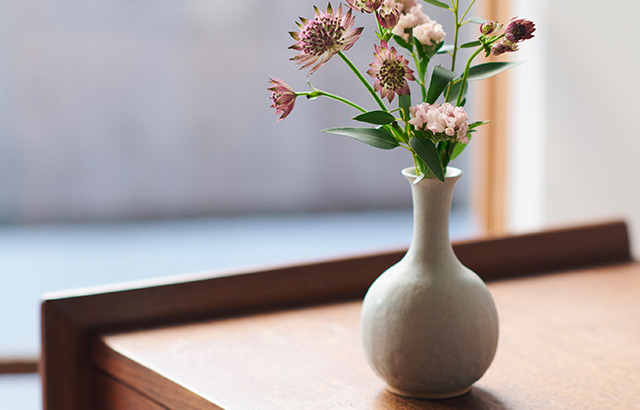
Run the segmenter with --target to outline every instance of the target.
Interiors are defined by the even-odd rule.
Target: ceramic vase
[[[411,183],[414,212],[414,228],[412,242],[405,256],[396,264],[383,273],[370,287],[363,302],[361,321],[364,352],[373,371],[386,382],[387,389],[393,393],[409,397],[431,399],[443,399],[465,394],[486,371],[493,359],[498,342],[498,317],[494,302],[486,286],[477,274],[462,265],[454,253],[449,239],[449,218],[453,188],[462,173],[459,169],[447,167],[444,183],[432,177],[413,184],[416,177],[414,168],[403,169],[402,173]]]

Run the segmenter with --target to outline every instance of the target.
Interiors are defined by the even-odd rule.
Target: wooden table
[[[361,351],[359,331],[360,301],[369,284],[386,268],[402,256],[403,250],[329,261],[256,270],[214,273],[47,296],[43,304],[43,345],[42,370],[45,409],[447,409],[640,409],[640,265],[630,259],[627,229],[622,221],[459,243],[453,247],[461,260],[487,280],[500,314],[501,332],[496,358],[484,377],[464,397],[438,401],[411,400],[390,394],[369,369]]]

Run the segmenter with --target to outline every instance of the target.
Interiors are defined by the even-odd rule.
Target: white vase
[[[498,318],[493,300],[485,284],[474,272],[462,265],[454,253],[449,238],[449,216],[454,183],[463,175],[460,170],[448,166],[444,182],[431,178],[426,178],[416,184],[411,183],[414,212],[414,229],[412,243],[403,259],[383,273],[370,287],[363,302],[361,321],[364,352],[373,371],[386,382],[388,391],[399,395],[418,398],[437,399],[459,396],[469,391],[472,384],[484,374],[494,357],[498,338]],[[416,179],[414,168],[406,168],[402,172],[410,182]]]

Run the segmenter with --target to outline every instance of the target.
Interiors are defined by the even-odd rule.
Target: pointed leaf
[[[476,40],[474,41],[468,42],[461,45],[460,48],[473,48],[478,47],[482,45],[482,42],[478,40]]]
[[[468,144],[457,143],[452,152],[450,160],[453,160],[461,154]]]
[[[451,7],[445,3],[442,2],[437,0],[423,0],[426,2],[435,6],[442,8],[448,9]]]
[[[322,130],[322,131],[327,133],[346,136],[360,141],[377,148],[384,149],[393,149],[399,145],[392,135],[383,129],[375,128],[365,128],[343,127],[341,128],[334,128]]]
[[[377,111],[372,111],[361,114],[353,118],[355,120],[372,124],[380,125],[384,125],[389,124],[396,120],[394,116],[386,111],[376,110]]]
[[[488,20],[482,18],[476,17],[472,17],[468,19],[468,21],[477,24],[482,24]]]
[[[440,54],[448,53],[453,51],[454,47],[454,46],[450,44],[448,45],[444,45],[438,49],[437,53]]]
[[[427,95],[426,103],[433,104],[442,93],[448,83],[456,77],[456,73],[443,67],[439,65],[435,67],[432,73],[431,79]]]
[[[477,121],[470,124],[469,125],[469,130],[472,130],[479,126],[484,125],[489,123],[491,121]]]
[[[425,137],[413,136],[409,142],[409,144],[415,152],[425,163],[433,173],[440,181],[444,181],[444,175],[438,152],[436,145],[429,139]]]
[[[488,62],[471,67],[469,71],[468,80],[471,81],[480,80],[492,77],[493,76],[512,67],[519,65],[522,62]]]
[[[393,37],[397,44],[406,49],[410,51],[410,52],[413,51],[412,46],[413,45],[407,42],[401,37],[397,35],[394,35]]]

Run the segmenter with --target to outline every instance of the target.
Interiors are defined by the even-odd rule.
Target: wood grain
[[[166,410],[167,408],[147,398],[143,395],[109,376],[101,372],[95,372],[93,378],[94,384],[93,388],[94,396],[94,405],[93,409],[98,410]]]
[[[497,356],[486,376],[474,387],[473,394],[454,400],[430,401],[408,400],[388,393],[366,364],[361,348],[359,326],[360,302],[346,302],[224,319],[206,322],[104,336],[99,343],[103,347],[96,352],[96,364],[107,372],[117,374],[127,383],[158,401],[171,403],[170,389],[160,388],[163,379],[171,379],[187,397],[205,398],[225,409],[319,409],[476,408],[499,409],[636,408],[640,403],[640,302],[640,264],[631,263],[554,275],[494,282],[490,284],[501,318],[501,335]],[[129,373],[121,371],[132,363],[136,363],[137,371]]]
[[[46,295],[42,307],[42,346],[41,369],[45,409],[85,409],[91,407],[92,366],[89,349],[89,341],[94,333],[160,326],[319,304],[360,299],[373,280],[387,268],[401,258],[405,249],[387,252],[285,266],[215,272],[61,293]],[[616,263],[630,260],[627,229],[623,222],[611,222],[524,235],[487,238],[455,244],[454,249],[464,263],[488,280],[536,274],[594,264]]]

